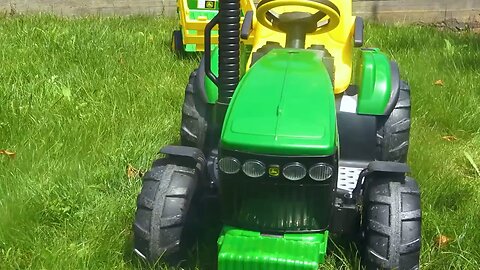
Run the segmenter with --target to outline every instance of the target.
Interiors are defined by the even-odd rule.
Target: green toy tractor
[[[406,164],[410,125],[410,100],[408,84],[400,79],[398,66],[377,49],[358,49],[358,59],[353,59],[353,49],[363,46],[363,20],[352,15],[352,2],[347,0],[261,0],[253,10],[242,10],[243,0],[220,0],[218,13],[205,27],[205,52],[198,68],[191,74],[185,93],[180,134],[181,146],[165,146],[159,151],[166,156],[154,162],[150,171],[144,175],[142,189],[138,197],[134,226],[134,252],[149,262],[176,256],[189,244],[190,225],[196,220],[208,219],[197,210],[207,205],[218,205],[221,227],[217,240],[218,250],[216,267],[220,270],[239,269],[258,270],[269,269],[316,270],[324,263],[329,236],[347,237],[358,241],[363,263],[367,269],[419,269],[421,229],[420,192],[415,180],[407,176],[409,169]],[[211,30],[218,25],[218,47],[211,44]],[[213,212],[217,208],[206,208]]]

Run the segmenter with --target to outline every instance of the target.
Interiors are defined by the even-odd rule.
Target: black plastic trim
[[[350,162],[367,164],[375,159],[376,149],[376,116],[368,115],[361,115],[354,113],[337,111],[337,119],[339,138],[341,162]]]
[[[362,47],[364,43],[364,22],[363,18],[359,17],[356,17],[354,27],[354,37],[353,35],[354,41],[354,47]]]
[[[207,132],[205,136],[205,146],[202,150],[204,151],[205,155],[212,149],[218,147],[219,136],[216,135],[219,128],[216,124],[214,116],[215,112],[215,104],[209,103],[205,86],[206,73],[205,72],[205,61],[206,57],[205,56],[201,59],[199,67],[197,70],[197,75],[194,84],[195,91],[200,93],[199,97],[201,100],[195,101],[203,105],[205,111],[204,116],[207,123]],[[198,108],[202,106],[199,104]],[[199,110],[200,114],[202,112]]]
[[[240,37],[245,40],[248,39],[253,29],[253,11],[247,11],[245,14],[242,26],[241,31]]]
[[[211,79],[214,84],[218,87],[219,83],[218,81],[218,77],[214,74],[213,73],[211,69],[211,31],[215,25],[217,25],[219,21],[219,14],[218,14],[208,22],[205,28],[204,33],[204,41],[205,47],[204,51],[205,67],[205,72],[207,77]]]
[[[376,172],[398,173],[406,173],[410,172],[410,169],[408,165],[404,163],[387,161],[371,161],[366,169],[371,173]]]
[[[330,228],[333,233],[344,234],[352,234],[356,232],[359,226],[360,222],[360,212],[356,203],[355,202],[351,203],[344,203],[342,198],[338,198],[335,204],[331,223]]]
[[[275,49],[284,48],[279,44],[281,43],[275,42],[267,41],[265,45],[260,48],[256,51],[252,53],[252,59],[250,65],[250,67],[254,65],[260,58],[264,56],[272,50]]]
[[[201,59],[197,72],[196,78],[194,82],[194,85],[195,91],[200,91],[202,100],[206,103],[208,103],[208,98],[206,92],[205,84],[205,80],[206,72],[205,73],[206,58],[204,55]]]
[[[218,149],[212,149],[212,150],[208,156],[207,160],[208,176],[208,177],[210,181],[210,187],[215,188],[213,189],[218,189],[219,184],[219,180],[218,157]]]
[[[194,147],[182,146],[170,145],[166,145],[158,152],[167,155],[170,157],[178,157],[189,158],[197,164],[201,164],[199,169],[203,172],[206,166],[206,159],[203,153],[200,149]]]
[[[252,178],[245,175],[242,171],[231,175],[219,171],[220,200],[222,204],[222,221],[228,225],[268,233],[292,233],[321,232],[329,228],[333,206],[336,194],[335,190],[338,173],[338,163],[337,154],[326,156],[287,156],[250,153],[220,149],[220,154],[218,158],[229,156],[237,158],[241,163],[252,159],[259,160],[267,166],[267,172],[270,165],[278,165],[282,171],[284,165],[294,162],[301,162],[307,168],[307,175],[303,179],[296,181],[290,181],[281,174],[277,177],[268,176],[268,173],[258,178]],[[260,214],[264,207],[250,209],[258,217],[257,221],[263,225],[257,224],[248,220],[248,217],[243,214],[245,209],[239,212],[240,208],[244,201],[250,200],[252,195],[258,198],[264,197],[276,200],[279,209],[285,209],[284,213],[271,220],[273,216],[267,217]],[[287,225],[279,226],[277,220],[295,214],[295,209],[282,205],[296,196],[309,209],[310,217],[316,215],[317,225],[304,224],[300,226]],[[309,177],[308,170],[311,166],[320,162],[331,164],[335,168],[332,177],[324,181],[315,181]],[[268,216],[271,212],[262,212]],[[270,219],[273,223],[265,222]]]
[[[368,165],[360,174],[355,188],[352,193],[354,198],[359,199],[360,190],[365,186],[365,181],[363,181],[366,177],[375,173],[378,173],[392,175],[399,175],[402,177],[397,178],[391,177],[392,181],[395,181],[392,179],[399,179],[402,183],[406,177],[404,177],[406,173],[410,172],[410,168],[406,163],[386,161],[371,161]]]

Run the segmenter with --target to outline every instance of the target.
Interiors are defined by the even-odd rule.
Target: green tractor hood
[[[238,85],[227,112],[222,132],[221,142],[224,149],[236,150],[256,153],[290,155],[330,155],[334,153],[336,137],[335,107],[332,83],[330,76],[324,64],[321,51],[288,49],[278,49],[270,52],[255,63],[242,79]]]

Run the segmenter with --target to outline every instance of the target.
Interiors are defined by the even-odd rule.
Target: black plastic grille
[[[300,162],[308,168],[312,165],[321,162],[332,164],[335,168],[333,176],[329,180],[321,182],[314,181],[307,176],[303,179],[298,181],[291,181],[281,177],[269,177],[267,173],[262,177],[253,179],[240,172],[234,175],[227,175],[220,172],[220,196],[222,204],[222,216],[225,224],[268,233],[301,232],[322,231],[327,229],[330,221],[337,176],[337,161],[335,156],[321,157],[286,157],[257,155],[231,151],[222,151],[221,156],[232,156],[243,162],[250,159],[260,160],[267,165],[275,164],[281,167],[291,162]]]

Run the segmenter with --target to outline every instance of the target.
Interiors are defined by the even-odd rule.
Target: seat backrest
[[[336,28],[329,32],[320,34],[307,35],[306,44],[306,49],[312,45],[324,45],[326,49],[330,52],[334,58],[335,69],[334,90],[336,94],[340,93],[346,90],[351,83],[352,71],[352,60],[353,42],[352,38],[355,18],[352,14],[352,0],[329,0],[338,6],[340,13],[340,23]],[[266,44],[267,40],[277,42],[284,46],[286,37],[284,33],[276,32],[264,27],[255,20],[254,25],[255,36],[253,46],[254,52]],[[312,11],[308,9],[302,10],[297,9],[291,10],[293,7],[282,8],[281,12],[290,11]]]

